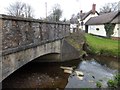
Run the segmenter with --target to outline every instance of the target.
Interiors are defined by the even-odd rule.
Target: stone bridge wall
[[[0,82],[3,80],[16,70],[34,59],[44,55],[54,53],[58,54],[57,56],[58,60],[55,61],[58,62],[65,61],[67,60],[76,59],[80,58],[79,51],[78,51],[66,41],[64,37],[65,37],[70,34],[69,33],[70,28],[70,24],[63,23],[59,22],[48,22],[32,19],[28,19],[9,16],[4,15],[0,15],[0,56]]]
[[[50,22],[44,21],[33,19],[28,19],[17,17],[2,15],[0,15],[0,28],[1,26],[0,31],[1,31],[0,35],[2,38],[2,45],[3,55],[12,52],[16,51],[21,49],[22,50],[29,47],[32,48],[30,47],[36,46],[43,43],[55,40],[62,38],[67,35],[69,34],[70,26],[71,25],[66,23],[60,22]]]
[[[59,53],[58,57],[60,58],[61,48],[61,44],[62,38],[63,38],[69,34],[70,26],[71,25],[66,23],[60,22],[50,22],[33,19],[29,19],[17,17],[2,15],[0,15],[0,82],[16,70],[27,63],[36,58],[46,54],[53,53]]]
[[[22,50],[18,52],[13,53],[5,55],[2,57],[2,79],[0,81],[4,79],[14,72],[15,71],[24,65],[33,60],[41,56],[52,53],[56,53],[58,54],[58,58],[60,57],[61,49],[60,50],[61,44],[61,40],[58,40],[53,42],[42,44],[43,45],[38,45],[38,46],[23,50]],[[60,60],[59,58],[58,63]]]

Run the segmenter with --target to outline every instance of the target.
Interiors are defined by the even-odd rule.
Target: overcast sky
[[[96,4],[96,10],[99,11],[100,7],[102,7],[105,3],[116,2],[120,1],[120,0],[0,0],[0,14],[4,14],[6,13],[5,9],[8,5],[9,7],[9,4],[16,2],[16,1],[28,3],[29,4],[33,7],[35,15],[36,18],[45,17],[45,2],[47,2],[47,10],[48,12],[47,12],[49,16],[49,13],[52,9],[53,6],[55,6],[53,5],[57,3],[60,4],[62,11],[63,9],[63,14],[62,18],[64,18],[71,19],[69,18],[73,15],[71,14],[75,14],[81,10],[83,10],[83,12],[87,12],[91,10],[93,2],[94,3]]]

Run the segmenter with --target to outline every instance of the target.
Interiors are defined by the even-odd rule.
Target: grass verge
[[[95,36],[88,34],[86,34],[85,37],[86,37],[86,41],[90,48],[90,52],[93,54],[104,55],[109,56],[120,57],[120,49],[119,51],[120,45],[120,41],[116,40],[106,39],[108,38],[103,38]]]

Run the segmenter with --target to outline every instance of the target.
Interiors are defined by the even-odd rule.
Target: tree
[[[52,12],[47,18],[48,20],[53,21],[60,21],[60,19],[62,16],[62,11],[59,4],[55,4],[52,10]]]
[[[100,13],[108,13],[113,11],[117,11],[118,9],[118,3],[116,2],[112,3],[108,3],[104,5],[104,6],[100,8]]]
[[[78,17],[74,14],[72,14],[70,21],[71,24],[78,24]]]
[[[25,4],[24,12],[24,16],[27,18],[31,18],[34,17],[33,12],[33,10],[31,6],[27,4]]]
[[[25,3],[20,2],[16,2],[11,4],[7,7],[7,14],[13,16],[22,17],[29,18],[33,18],[33,10],[31,6]]]
[[[114,32],[113,33],[115,26],[116,25],[111,23],[108,23],[104,24],[104,26],[106,33],[107,38],[111,38],[111,36]]]

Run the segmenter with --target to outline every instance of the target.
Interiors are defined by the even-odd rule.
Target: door
[[[88,33],[88,25],[85,25],[85,33]]]

